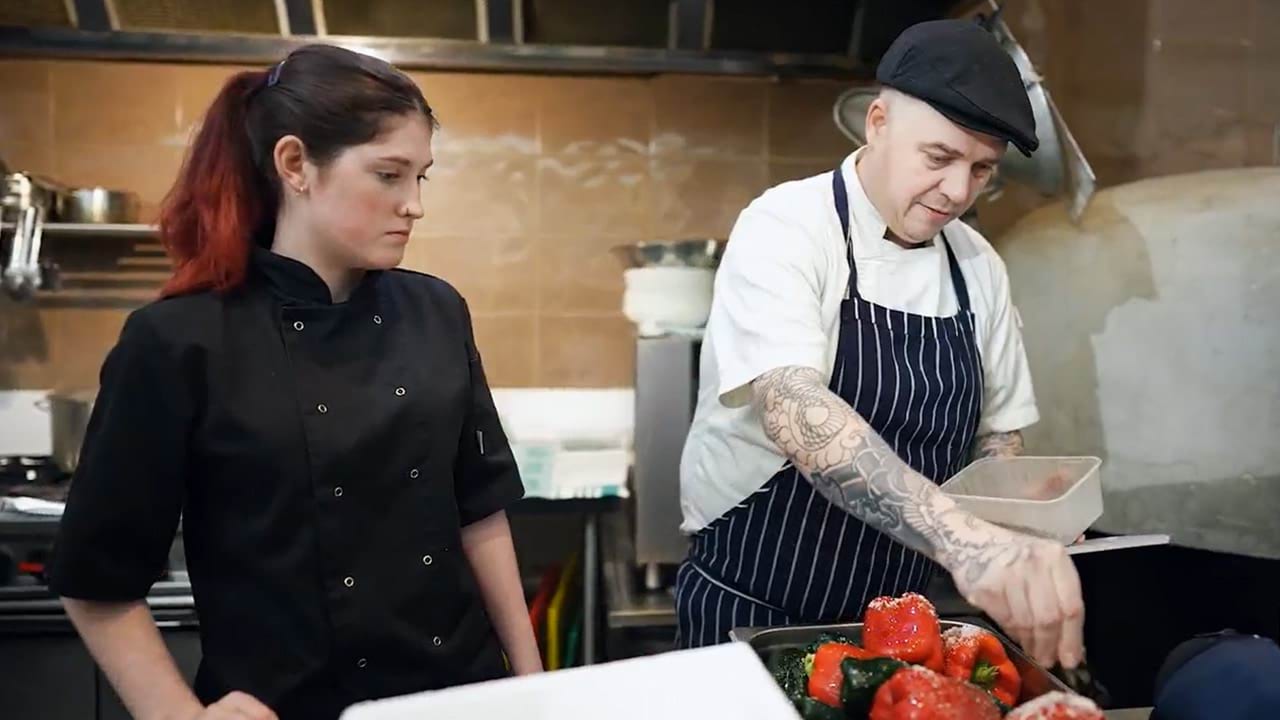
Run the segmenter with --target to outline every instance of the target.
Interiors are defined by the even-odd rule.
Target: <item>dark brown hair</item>
[[[344,149],[371,141],[379,135],[387,119],[408,113],[421,113],[434,128],[437,122],[421,91],[410,78],[383,60],[334,46],[310,45],[297,49],[269,70],[240,72],[230,78],[209,107],[176,180],[162,204],[159,221],[160,238],[175,263],[174,273],[161,291],[165,297],[209,289],[224,291],[242,284],[246,273],[249,253],[255,238],[269,237],[278,211],[282,187],[271,156],[280,137],[295,135],[304,143],[308,159],[323,167]]]

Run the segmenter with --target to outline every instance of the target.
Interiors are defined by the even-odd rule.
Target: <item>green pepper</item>
[[[805,669],[805,651],[799,648],[786,648],[772,654],[766,664],[768,669],[786,696],[794,701],[807,696],[808,674]]]
[[[838,643],[848,645],[858,645],[851,638],[839,633],[823,632],[813,641],[807,645],[804,649],[805,654],[812,655],[823,645],[831,643]]]
[[[846,720],[846,715],[842,710],[829,706],[808,696],[799,698],[793,698],[793,703],[803,720]]]
[[[844,681],[841,690],[841,698],[846,718],[867,718],[876,694],[880,686],[901,669],[907,667],[907,663],[891,658],[876,658],[866,659],[846,658],[840,663]]]

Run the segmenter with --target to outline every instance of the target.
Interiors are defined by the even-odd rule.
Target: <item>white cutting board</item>
[[[49,390],[5,390],[0,392],[0,456],[46,457],[52,455],[52,431],[47,401]]]
[[[751,648],[742,642],[715,646],[466,686],[359,704],[345,710],[340,720],[421,720],[428,718],[551,720],[706,720],[710,718],[731,718],[735,720],[798,720],[798,716]],[[367,670],[374,672],[373,660]]]
[[[1086,540],[1082,542],[1066,546],[1069,555],[1074,555],[1159,545],[1167,545],[1171,543],[1171,536],[1167,534],[1145,534],[1137,535],[1113,536]]]

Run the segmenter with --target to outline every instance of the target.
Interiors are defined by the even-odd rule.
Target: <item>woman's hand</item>
[[[211,705],[201,709],[196,714],[189,716],[191,720],[277,720],[277,716],[272,710],[255,698],[243,692],[233,691]]]

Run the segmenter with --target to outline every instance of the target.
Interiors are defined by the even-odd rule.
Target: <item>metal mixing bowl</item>
[[[655,267],[688,267],[713,269],[717,267],[726,245],[726,240],[708,239],[688,239],[676,241],[628,243],[611,248],[611,252],[622,261],[626,268]]]

